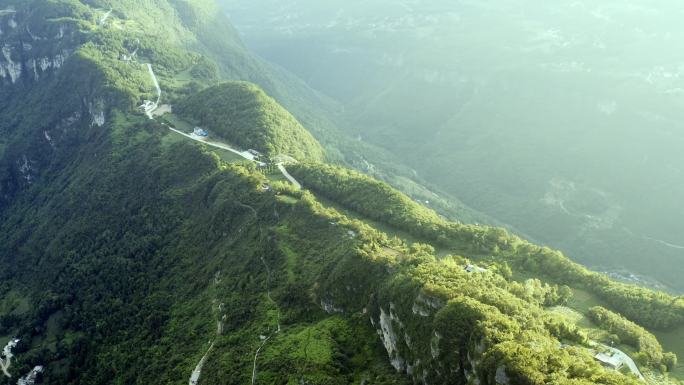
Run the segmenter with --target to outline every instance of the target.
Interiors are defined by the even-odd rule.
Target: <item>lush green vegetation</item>
[[[671,369],[677,364],[677,357],[672,353],[663,353],[662,347],[655,336],[636,324],[613,312],[602,307],[598,306],[590,309],[588,313],[590,319],[602,328],[618,337],[618,341],[632,346],[639,350],[639,356],[636,358],[645,365],[665,365]]]
[[[209,88],[186,99],[177,108],[178,113],[196,122],[209,130],[244,149],[254,149],[270,156],[287,155],[302,160],[320,160],[324,157],[322,148],[309,132],[286,110],[254,84],[242,82],[230,82]]]
[[[458,245],[475,252],[486,252],[499,241],[503,243],[507,241],[507,232],[501,229],[462,224],[448,221],[437,215],[433,210],[421,205],[387,184],[356,171],[341,167],[320,163],[302,163],[289,166],[288,170],[307,188],[371,219],[383,222],[442,246],[452,247]]]
[[[558,283],[579,287],[592,292],[607,303],[615,310],[632,320],[644,326],[655,329],[668,329],[684,323],[684,299],[680,297],[675,297],[665,293],[614,281],[603,275],[589,270],[578,264],[571,261],[561,253],[545,247],[536,246],[528,242],[521,242],[514,247],[511,252],[502,253],[505,257],[511,259],[517,268],[546,277]]]
[[[589,290],[608,302],[611,307],[634,321],[651,328],[664,329],[684,324],[684,299],[648,289],[613,281],[603,275],[591,271],[565,257],[561,252],[535,245],[507,233],[504,229],[460,224],[448,221],[438,216],[434,211],[417,203],[385,183],[373,179],[358,172],[335,166],[312,163],[289,166],[290,172],[308,188],[372,219],[381,221],[414,235],[461,253],[465,252],[486,255],[490,254],[529,274],[534,274],[563,285],[576,286]]]
[[[424,379],[431,383],[494,385],[503,378],[520,385],[638,384],[637,380],[604,369],[590,356],[586,333],[546,308],[569,301],[570,286],[582,285],[616,303],[632,295],[637,311],[673,324],[678,320],[661,317],[676,306],[665,296],[596,278],[555,252],[526,243],[500,229],[449,222],[386,185],[362,174],[319,164],[291,165],[292,171],[313,193],[263,175],[254,165],[227,163],[218,155],[174,133],[134,109],[153,90],[144,66],[120,58],[140,43],[140,54],[154,62],[163,84],[178,85],[163,96],[183,97],[220,76],[229,64],[212,65],[208,55],[190,49],[213,5],[206,1],[140,2],[129,0],[87,2],[100,11],[74,0],[54,3],[75,6],[82,40],[60,70],[29,86],[12,88],[0,109],[0,129],[4,143],[0,169],[0,343],[19,336],[10,379],[0,375],[0,384],[12,384],[36,365],[44,365],[43,384],[186,384],[195,366],[207,355],[199,384],[249,384],[256,360],[257,383],[371,384],[406,384]],[[188,97],[179,111],[198,118],[206,111],[209,130],[234,129],[245,140],[256,138],[265,144],[235,144],[307,159],[322,159],[321,148],[289,114],[255,87],[246,83],[228,83]],[[472,259],[490,256],[482,271],[466,272],[470,259],[457,255],[436,258],[434,247],[391,237],[363,221],[367,217]],[[355,220],[321,203],[319,194],[358,214]],[[112,24],[97,25],[96,20],[109,8],[114,8]],[[514,273],[525,265],[534,278],[516,281]],[[544,269],[571,269],[550,274]],[[606,286],[605,294],[591,284]],[[169,20],[157,27],[153,20]]]

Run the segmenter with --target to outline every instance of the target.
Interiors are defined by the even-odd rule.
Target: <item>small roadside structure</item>
[[[259,151],[252,149],[248,149],[247,152],[256,157],[260,157],[262,155]]]
[[[200,137],[208,137],[208,133],[206,131],[199,127],[195,127],[193,131],[193,134]]]
[[[624,361],[619,355],[612,351],[605,352],[600,352],[594,355],[594,359],[606,368],[618,371],[624,366]]]
[[[482,268],[478,266],[470,264],[469,264],[465,267],[465,271],[468,273],[483,273],[487,272],[487,269]]]
[[[156,108],[158,106],[152,101],[148,100],[144,100],[143,104],[138,107],[140,108],[147,113],[150,112]]]

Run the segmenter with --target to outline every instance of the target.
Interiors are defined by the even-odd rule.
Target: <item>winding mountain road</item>
[[[217,148],[231,152],[247,160],[255,163],[261,166],[265,166],[266,164],[257,160],[255,156],[248,151],[240,151],[224,143],[214,142],[210,141],[192,134],[185,133],[163,122],[161,124],[165,126],[170,130],[181,135],[209,146]],[[157,92],[157,101],[147,106],[143,105],[146,115],[151,119],[155,118],[154,112],[159,108],[159,104],[161,101],[161,96],[162,92],[158,80],[151,64],[146,64],[150,76]],[[280,162],[276,164],[278,169],[288,181],[294,185],[297,189],[301,189],[301,185],[286,169],[283,163]]]
[[[206,145],[217,148],[229,151],[244,158],[245,159],[254,162],[261,163],[256,161],[254,156],[250,153],[246,151],[240,151],[233,148],[225,144],[216,142],[209,141],[205,139],[192,134],[188,134],[181,131],[165,123],[161,124],[165,126],[170,130],[174,132],[184,136],[192,140],[197,141]]]
[[[286,170],[283,164],[284,163],[277,163],[277,166],[280,171],[286,179],[292,183],[297,189],[301,189],[302,187],[300,183]]]

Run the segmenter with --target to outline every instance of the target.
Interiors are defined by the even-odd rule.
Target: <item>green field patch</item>
[[[335,330],[343,326],[343,321],[336,318],[330,318],[313,325],[304,327],[298,327],[293,330],[289,330],[285,335],[279,337],[264,353],[264,359],[268,360],[284,358],[298,362],[302,366],[306,366],[310,365],[321,366],[332,364],[332,358],[336,343],[333,334],[337,334]]]
[[[176,115],[172,113],[167,113],[162,116],[161,119],[166,122],[174,128],[178,130],[189,134],[192,133],[194,126],[190,123],[184,120]]]
[[[49,340],[57,338],[64,333],[62,325],[64,321],[64,311],[58,311],[50,316],[46,322],[47,336]]]
[[[611,306],[607,304],[592,293],[582,289],[572,288],[573,292],[573,296],[568,303],[568,307],[569,307],[582,313],[585,313],[589,311],[589,309],[595,306],[602,306],[606,308],[611,308]]]
[[[671,373],[675,377],[681,380],[684,380],[684,326],[666,331],[652,331],[662,345],[665,351],[671,351],[678,355],[679,361],[677,365]]]
[[[31,308],[30,304],[29,299],[17,291],[13,290],[7,293],[0,301],[0,314],[11,314],[19,316],[26,314]]]
[[[281,195],[276,196],[276,199],[280,202],[294,205],[295,204],[299,201],[298,198],[292,196],[280,194]]]
[[[289,183],[289,181],[285,177],[277,168],[273,167],[268,167],[264,173],[264,174],[269,181],[274,182],[282,182]]]
[[[575,310],[565,306],[554,306],[556,307],[549,308],[548,311],[554,314],[561,316],[568,321],[574,324],[577,324],[585,318],[585,316]]]
[[[187,139],[188,138],[185,138],[181,135],[169,130],[167,130],[162,137],[161,142],[161,144],[164,149],[168,149],[172,145],[176,143],[181,142]]]
[[[287,278],[289,283],[292,283],[296,280],[295,269],[298,263],[298,257],[297,253],[292,250],[288,245],[280,243],[280,249],[285,257],[285,262]]]
[[[212,152],[216,153],[223,162],[230,163],[249,163],[249,161],[239,155],[227,150],[220,149],[206,145]]]

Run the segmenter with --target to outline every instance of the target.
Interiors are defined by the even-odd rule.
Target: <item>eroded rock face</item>
[[[486,374],[482,367],[483,357],[487,344],[484,338],[463,347],[463,351],[453,352],[453,341],[449,341],[449,331],[440,329],[439,323],[435,323],[435,317],[446,304],[444,300],[420,293],[411,301],[404,301],[377,303],[378,307],[370,312],[370,320],[387,352],[390,363],[397,371],[406,373],[417,384],[433,385],[446,383],[464,385],[511,385],[503,365],[495,373]]]
[[[32,184],[34,177],[35,169],[32,162],[27,155],[23,155],[20,161],[18,161],[18,169],[21,176],[27,183]]]
[[[398,336],[394,329],[393,325],[392,325],[394,317],[387,313],[381,308],[380,318],[379,322],[382,340],[385,347],[389,355],[390,361],[393,367],[398,371],[404,370],[405,365],[405,361],[399,354],[398,345]]]
[[[29,73],[33,75],[33,79],[36,81],[40,80],[40,78],[48,73],[61,68],[66,60],[68,56],[68,52],[65,51],[52,57],[32,58],[27,60],[25,65]]]
[[[22,70],[23,66],[21,62],[13,60],[12,45],[5,43],[2,47],[1,51],[3,60],[0,64],[0,76],[4,79],[9,79],[13,85],[22,76]]]
[[[343,313],[344,313],[344,309],[337,307],[331,299],[326,299],[328,300],[321,300],[321,306],[328,314]]]
[[[510,384],[510,380],[507,374],[504,366],[499,366],[496,371],[495,380],[497,385],[508,385]]]
[[[36,382],[40,373],[41,373],[45,370],[43,366],[35,366],[27,375],[23,377],[18,380],[17,385],[34,385]]]
[[[78,33],[73,26],[64,24],[54,25],[45,32],[46,36],[41,36],[34,34],[27,20],[29,15],[10,9],[0,11],[0,36],[2,36],[2,45],[0,49],[0,85],[13,85],[19,83],[23,80],[37,81],[60,69],[78,44]]]
[[[94,102],[90,102],[88,106],[89,106],[89,111],[91,118],[91,126],[101,127],[106,123],[105,114],[105,104],[104,100],[100,99],[96,99]]]

